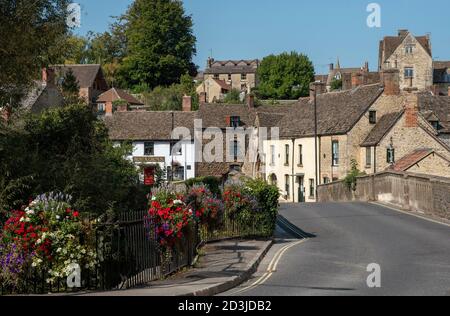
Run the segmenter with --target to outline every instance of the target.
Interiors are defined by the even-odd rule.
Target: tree
[[[179,82],[180,77],[187,72],[193,77],[196,73],[196,68],[192,60],[196,52],[195,44],[196,40],[192,30],[193,22],[190,16],[186,17],[181,0],[136,0],[128,9],[126,14],[122,16],[127,42],[127,55],[123,60],[123,64],[119,73],[122,85],[129,88],[140,85],[145,84],[151,89],[161,85],[166,86]]]
[[[306,55],[295,52],[283,53],[277,56],[273,55],[264,58],[261,63],[257,73],[259,81],[259,86],[257,92],[262,99],[297,99],[301,97],[309,95],[309,84],[314,81],[314,68],[312,63]]]
[[[60,191],[73,196],[75,207],[81,211],[103,213],[109,210],[126,211],[145,207],[145,194],[140,194],[137,169],[132,162],[124,158],[131,149],[129,145],[115,146],[109,140],[107,130],[103,122],[97,119],[95,115],[87,106],[75,105],[49,110],[39,115],[28,114],[20,128],[2,130],[4,134],[0,141],[0,211],[23,205],[29,198],[43,193]]]
[[[61,87],[62,93],[64,97],[66,105],[67,104],[75,104],[84,103],[80,100],[79,93],[79,84],[77,79],[72,70],[73,69],[69,69],[65,75],[62,82]]]
[[[339,79],[333,78],[331,82],[331,90],[333,91],[337,90],[341,90],[343,85],[342,79]]]
[[[68,0],[0,0],[0,37],[1,41],[0,50],[0,107],[8,104],[12,107],[16,107],[20,100],[31,85],[33,80],[39,77],[41,68],[50,64],[60,62],[62,49],[61,47],[68,32],[66,21]]]
[[[242,103],[240,97],[240,91],[236,89],[232,89],[225,97],[223,102],[229,104],[240,104]]]
[[[64,55],[63,55],[65,64],[84,64],[88,62],[88,51],[89,41],[86,37],[70,35],[66,39],[64,49]]]

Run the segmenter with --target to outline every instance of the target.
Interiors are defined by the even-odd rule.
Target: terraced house
[[[439,120],[437,112],[448,113],[450,104],[448,97],[435,96],[428,92],[416,93],[401,90],[398,69],[388,69],[381,74],[383,84],[362,85],[346,91],[323,93],[325,89],[324,84],[316,83],[316,93],[307,98],[300,99],[295,107],[279,121],[280,131],[280,141],[269,140],[264,147],[265,156],[269,157],[265,172],[267,180],[277,185],[283,193],[283,199],[292,202],[313,202],[317,200],[315,185],[343,179],[356,162],[359,169],[369,174],[392,168],[397,168],[406,160],[411,162],[408,168],[420,173],[450,176],[450,166],[447,162],[450,157],[450,148],[442,137],[442,127],[447,126],[448,122]],[[317,162],[315,158],[314,104],[317,104],[318,130],[317,145]],[[432,158],[440,162],[435,164],[424,161],[425,158],[415,154],[419,150],[430,154],[426,158]],[[418,157],[415,162],[411,157]]]

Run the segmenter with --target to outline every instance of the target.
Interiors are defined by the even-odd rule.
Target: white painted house
[[[194,123],[195,113],[190,111],[178,112],[127,111],[116,112],[104,119],[109,130],[110,139],[116,143],[131,142],[133,146],[133,150],[128,157],[141,171],[141,176],[144,183],[149,185],[153,184],[155,173],[157,166],[166,171],[168,181],[181,181],[195,177],[195,151],[193,127]],[[184,135],[183,139],[176,135],[172,135],[172,131],[176,128],[180,128]]]

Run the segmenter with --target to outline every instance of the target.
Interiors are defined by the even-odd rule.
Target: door
[[[298,190],[298,202],[300,203],[304,203],[305,201],[305,195],[304,178],[303,176],[299,176],[298,179],[298,185],[299,183]]]

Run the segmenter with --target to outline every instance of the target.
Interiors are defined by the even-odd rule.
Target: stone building
[[[75,64],[73,65],[53,65],[49,67],[55,74],[55,84],[60,85],[68,71],[71,70],[76,78],[79,86],[79,97],[85,100],[86,104],[92,105],[96,104],[97,97],[108,90],[108,85],[105,79],[101,66],[97,64]]]
[[[144,104],[131,95],[120,89],[113,88],[98,96],[97,101],[96,99],[97,104],[97,108],[99,115],[112,115],[115,110],[122,112],[127,111],[132,107],[136,107],[143,106]],[[123,100],[123,104],[118,107],[119,108],[114,109],[114,102]]]
[[[256,73],[260,63],[258,59],[252,60],[237,60],[217,61],[211,58],[207,59],[207,67],[204,72],[204,80],[211,78],[223,81],[233,89],[249,94],[252,89],[258,85]]]
[[[399,30],[398,36],[387,36],[380,42],[379,49],[379,71],[391,69],[398,69],[400,72],[400,89],[419,90],[419,91],[430,90],[433,85],[433,65],[431,41],[429,36],[415,36],[407,30]]]
[[[225,97],[232,89],[231,85],[230,85],[223,80],[212,78],[209,77],[202,82],[196,89],[197,94],[203,97],[202,102],[213,103],[222,102]]]

